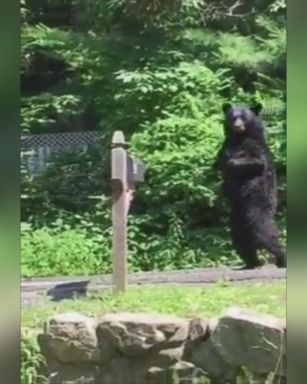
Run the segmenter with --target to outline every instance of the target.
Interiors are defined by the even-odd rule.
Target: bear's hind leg
[[[275,265],[279,268],[286,268],[286,251],[285,247],[280,244],[278,239],[279,237],[279,232],[275,222],[273,219],[267,220],[264,219],[261,228],[257,227],[255,231],[257,234],[257,238],[258,238],[257,242],[261,248],[263,248],[271,253],[275,258]]]
[[[239,256],[246,265],[241,269],[254,269],[262,266],[263,264],[259,259],[257,253],[257,248],[251,236],[240,228],[236,228],[233,224],[231,232],[233,245],[235,249]]]
[[[249,248],[243,247],[235,247],[238,254],[242,260],[245,264],[246,265],[241,268],[243,270],[249,269],[253,269],[261,267],[263,264],[259,259],[257,253],[257,249],[252,247],[247,247]]]
[[[279,244],[277,239],[272,239],[263,244],[264,248],[274,255],[275,259],[275,265],[279,268],[286,268],[286,248]]]

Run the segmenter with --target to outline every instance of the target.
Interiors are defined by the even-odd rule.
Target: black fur
[[[233,107],[229,104],[224,104],[223,109],[225,117],[224,124],[225,140],[217,156],[216,167],[221,171],[223,178],[223,193],[230,203],[231,211],[230,218],[231,234],[234,247],[245,264],[245,268],[251,269],[261,265],[257,253],[260,248],[265,249],[274,255],[277,267],[286,267],[286,251],[278,242],[279,233],[275,219],[277,201],[276,184],[276,175],[270,152],[265,139],[263,125],[258,115],[263,107],[259,104],[254,107]]]

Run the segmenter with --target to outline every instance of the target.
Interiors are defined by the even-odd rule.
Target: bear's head
[[[263,139],[264,132],[262,123],[259,117],[259,113],[261,112],[262,108],[262,104],[256,104],[255,106],[245,107],[235,107],[228,103],[226,103],[222,106],[225,118],[224,120],[225,134],[229,137],[237,138],[238,139],[247,137],[252,138],[259,139]]]

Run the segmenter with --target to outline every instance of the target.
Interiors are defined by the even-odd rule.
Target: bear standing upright
[[[276,184],[276,175],[270,152],[265,139],[264,130],[259,114],[262,108],[261,103],[249,108],[245,107],[233,107],[228,103],[223,105],[224,119],[224,142],[217,156],[216,167],[223,175],[223,193],[230,203],[231,212],[230,217],[231,234],[234,247],[245,264],[244,269],[251,269],[262,266],[257,254],[258,249],[265,249],[274,255],[276,267],[286,268],[286,250],[278,242],[279,233],[275,219],[277,201]]]

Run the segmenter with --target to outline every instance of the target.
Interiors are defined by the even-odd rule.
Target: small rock
[[[206,341],[202,342],[198,342],[191,351],[190,356],[185,358],[191,362],[200,369],[208,376],[225,380],[233,380],[234,377],[236,377],[237,371],[234,367],[226,363],[219,352],[213,344],[211,339],[207,339]]]
[[[55,358],[59,361],[65,363],[72,363],[76,364],[83,363],[98,363],[100,360],[100,352],[98,346],[98,340],[96,334],[96,321],[93,319],[82,315],[78,313],[63,313],[65,314],[54,315],[45,325],[45,334],[39,335],[38,339],[43,354],[47,354],[47,359]]]
[[[125,357],[121,357],[113,360],[108,364],[101,367],[98,383],[109,384],[147,384],[145,380],[146,374],[148,367],[145,367],[142,359],[133,359]]]
[[[191,320],[190,319],[189,328],[189,334],[188,336],[189,340],[194,341],[201,339],[203,340],[209,336],[209,321],[204,319],[199,318],[195,318]]]
[[[270,315],[260,314],[252,311],[233,307],[218,322],[217,326],[213,332],[212,339],[213,344],[227,364],[235,366],[244,366],[249,368],[252,372],[259,373],[264,373],[275,372],[279,374],[285,374],[285,369],[284,365],[285,361],[285,321]]]
[[[156,367],[154,366],[149,368],[146,374],[144,381],[145,384],[167,384],[168,380],[168,373],[166,370],[159,367]]]
[[[190,327],[189,338],[186,344],[183,359],[192,363],[205,375],[211,378],[223,380],[227,382],[233,380],[236,376],[237,372],[235,368],[226,363],[217,349],[212,343],[211,336],[217,325],[217,319],[213,319],[209,321],[198,319],[193,319],[190,323]]]
[[[190,383],[196,375],[196,370],[194,365],[190,362],[183,361],[179,361],[169,368],[171,369],[169,370],[173,371],[173,375],[179,379],[180,383],[184,380],[188,380]]]
[[[181,347],[175,348],[156,351],[151,351],[144,356],[144,364],[147,366],[156,366],[164,368],[172,365],[181,360],[183,355],[183,346]]]
[[[69,364],[63,364],[59,363],[57,367],[57,372],[50,372],[48,384],[97,384],[98,372],[98,368],[93,366],[89,366],[83,365],[81,366]]]
[[[101,345],[105,342],[110,342],[115,348],[127,357],[135,357],[143,355],[147,351],[153,348],[162,349],[167,349],[179,347],[185,342],[188,334],[188,321],[183,319],[177,318],[173,316],[161,315],[130,313],[120,313],[107,315],[100,319],[97,331],[99,342]]]

